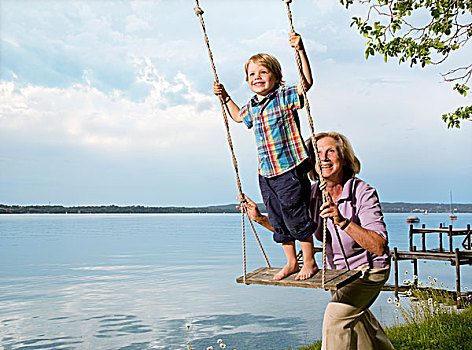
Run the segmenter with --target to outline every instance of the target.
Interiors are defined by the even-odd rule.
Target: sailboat
[[[457,216],[454,213],[452,206],[452,191],[450,191],[450,213],[451,213],[449,217],[450,217],[450,220],[457,220]]]

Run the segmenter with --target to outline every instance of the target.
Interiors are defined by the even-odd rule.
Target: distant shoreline
[[[179,207],[175,206],[161,207],[149,207],[137,205],[131,206],[102,205],[90,206],[73,206],[51,205],[28,205],[24,206],[18,205],[6,205],[0,204],[0,214],[89,214],[93,213],[114,214],[128,214],[132,213],[139,214],[168,213],[237,213],[240,211],[236,209],[236,203],[233,204],[196,207]],[[392,203],[384,201],[381,205],[383,213],[411,213],[415,214],[434,213],[450,213],[450,204],[436,203],[410,203],[398,202]],[[455,204],[452,206],[455,213],[472,213],[472,203],[468,204]],[[258,204],[261,210],[264,211],[266,207],[262,204]]]

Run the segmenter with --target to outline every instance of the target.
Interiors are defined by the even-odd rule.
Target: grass
[[[446,313],[434,316],[420,323],[413,323],[394,326],[387,329],[387,334],[396,350],[409,349],[426,349],[449,350],[453,349],[460,350],[472,349],[472,309],[470,306],[462,312],[458,313]]]
[[[397,324],[386,328],[386,332],[396,350],[434,349],[439,350],[472,350],[472,303],[471,296],[461,301],[463,309],[457,310],[456,301],[453,296],[442,289],[443,285],[437,285],[437,280],[429,277],[426,283],[418,282],[414,275],[413,281],[407,280],[403,282],[411,287],[404,300],[393,300],[396,304]],[[321,350],[321,342],[317,341],[311,345],[303,346],[297,350]]]
[[[424,350],[428,349],[443,350],[468,350],[472,349],[472,308],[470,306],[461,313],[444,314],[435,316],[426,322],[397,325],[387,328],[386,332],[396,350]],[[297,349],[299,350],[321,350],[321,340],[314,343]]]
[[[443,284],[438,285],[436,279],[429,277],[427,282],[418,282],[415,275],[412,280],[403,281],[411,287],[407,294],[405,306],[397,299],[395,312],[400,313],[404,322],[393,326],[386,329],[387,334],[396,349],[466,349],[472,349],[472,309],[470,297],[466,299],[461,299],[463,309],[457,309],[455,297],[443,289]]]

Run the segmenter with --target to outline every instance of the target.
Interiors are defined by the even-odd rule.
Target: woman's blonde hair
[[[276,82],[282,85],[284,84],[281,65],[277,59],[273,56],[269,54],[265,53],[259,53],[254,55],[249,58],[245,65],[246,81],[248,81],[248,67],[250,62],[256,63],[261,65],[265,67],[275,76]]]
[[[351,145],[347,138],[343,135],[337,132],[323,132],[315,135],[315,140],[318,141],[326,137],[332,137],[336,142],[336,147],[340,158],[343,163],[343,178],[350,178],[360,173],[361,165],[359,159],[357,158]],[[306,144],[309,156],[313,164],[315,161],[315,156],[313,146],[310,138],[306,142]],[[313,171],[310,171],[309,176],[312,180],[316,180],[314,176]]]

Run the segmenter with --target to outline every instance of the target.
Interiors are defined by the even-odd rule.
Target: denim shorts
[[[264,177],[259,175],[259,185],[270,223],[274,229],[273,240],[278,243],[284,243],[296,240],[303,241],[307,240],[314,232],[316,228],[316,224],[312,221],[309,215],[309,207],[311,188],[311,184],[307,174],[309,163],[305,162],[290,170],[280,175],[273,177]]]

